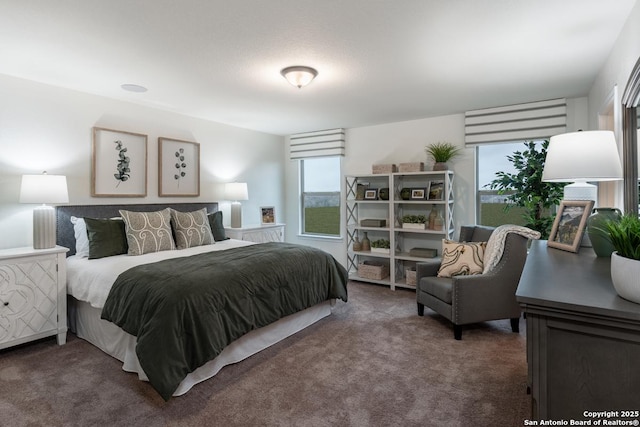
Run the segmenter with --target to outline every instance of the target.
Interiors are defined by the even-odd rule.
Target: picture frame
[[[147,197],[147,135],[143,134],[99,127],[92,127],[91,197]]]
[[[410,199],[413,200],[424,200],[426,197],[427,188],[412,188],[411,190],[411,194]]]
[[[428,196],[428,200],[444,200],[444,181],[440,180],[430,181],[429,185]]]
[[[365,189],[364,198],[366,200],[377,200],[378,196],[378,192],[377,189],[367,189],[366,191]]]
[[[275,216],[275,209],[272,205],[267,207],[260,207],[261,223],[263,225],[274,224],[276,223]]]
[[[195,142],[162,137],[158,137],[158,195],[161,197],[196,197],[200,195],[200,144]]]
[[[579,251],[580,245],[585,231],[586,223],[594,205],[594,201],[588,200],[564,200],[560,203],[547,244],[550,247],[576,253]]]

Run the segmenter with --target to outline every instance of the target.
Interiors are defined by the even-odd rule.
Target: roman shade
[[[469,111],[465,113],[465,146],[475,146],[489,143],[530,141],[534,140],[547,139],[554,135],[566,133],[566,98],[558,99]]]
[[[290,135],[290,160],[296,160],[317,157],[345,156],[345,132],[343,128],[326,130]]]

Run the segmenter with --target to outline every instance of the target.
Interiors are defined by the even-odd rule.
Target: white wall
[[[284,209],[284,137],[248,130],[105,98],[0,75],[0,248],[30,246],[32,241],[32,205],[18,204],[21,175],[46,171],[50,173],[66,175],[68,180],[70,204],[148,203],[204,201],[219,201],[227,224],[229,220],[229,203],[223,200],[222,183],[234,181],[248,182],[249,200],[243,202],[243,224],[260,224],[259,206],[275,206],[277,213]],[[90,196],[91,139],[93,126],[146,134],[148,147],[147,168],[148,179],[147,198],[96,198]],[[158,198],[157,140],[160,136],[198,142],[200,146],[201,189],[199,198]]]
[[[622,158],[622,125],[621,106],[620,102],[632,70],[635,64],[640,58],[640,2],[638,2],[631,12],[606,62],[596,78],[588,96],[589,108],[589,119],[590,129],[606,128],[614,131]],[[605,188],[612,187],[609,191],[610,195],[607,199],[609,206],[614,206],[623,209],[623,199],[622,182],[615,184],[604,184]],[[610,124],[598,116],[606,111],[607,105],[611,102],[612,94],[617,92],[617,97],[613,95],[613,116]]]

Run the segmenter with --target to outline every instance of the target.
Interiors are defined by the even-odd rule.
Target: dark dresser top
[[[610,257],[596,257],[592,248],[581,248],[578,254],[547,247],[547,240],[534,241],[530,249],[516,293],[517,300],[526,309],[536,307],[555,311],[574,312],[631,321],[640,322],[640,305],[626,300],[618,296],[611,281],[610,272]]]

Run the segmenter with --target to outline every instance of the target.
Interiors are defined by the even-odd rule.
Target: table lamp
[[[597,187],[589,182],[622,180],[622,168],[613,131],[599,131],[581,131],[562,134],[551,137],[547,152],[543,173],[542,181],[553,182],[569,182],[573,183],[564,187],[564,200],[592,200],[597,203]]]
[[[248,200],[248,191],[247,184],[234,182],[225,184],[225,200],[232,200],[231,207],[231,228],[240,228],[242,226],[241,200]]]
[[[48,175],[45,170],[42,175],[23,175],[21,184],[20,203],[43,204],[33,210],[33,245],[34,249],[45,249],[54,247],[56,244],[56,224],[55,211],[53,207],[46,204],[57,203],[68,203],[68,195],[66,177],[61,175]]]

